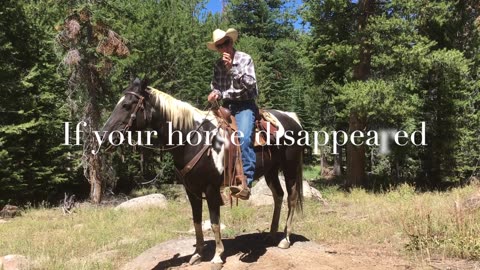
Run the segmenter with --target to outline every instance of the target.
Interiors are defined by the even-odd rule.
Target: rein
[[[203,155],[204,155],[212,145],[207,142],[202,148],[185,166],[185,167],[180,170],[175,167],[175,171],[184,183],[185,189],[190,189],[184,180],[184,178],[198,162]],[[130,115],[129,121],[125,126],[122,131],[123,135],[132,127],[133,123],[136,119],[136,114],[140,111],[138,110],[143,110],[145,124],[147,121],[147,114],[145,108],[145,97],[137,93],[131,91],[127,91],[124,95],[130,94],[135,96],[139,99],[133,111]],[[137,145],[146,149],[155,150],[159,150],[163,152],[172,150],[180,146],[183,146],[187,141],[187,137],[183,142],[174,146],[167,148],[162,147],[160,148],[155,148],[142,145]],[[210,107],[207,113],[202,121],[195,130],[195,132],[198,132],[208,118],[209,114],[213,111]],[[112,146],[110,145],[107,150]],[[155,176],[154,180],[157,178]]]
[[[143,110],[144,114],[144,121],[147,121],[147,117],[144,104],[145,100],[145,97],[137,93],[129,91],[128,91],[124,93],[126,94],[130,94],[135,96],[139,98],[139,99],[133,111],[130,115],[130,118],[128,122],[125,126],[122,131],[123,135],[132,127],[133,122],[136,118],[136,114],[140,109]],[[152,150],[169,151],[181,146],[187,142],[187,141],[186,137],[185,140],[181,143],[171,147],[165,148],[163,147],[159,149],[159,148],[150,147],[142,145],[137,145],[139,146],[148,149]],[[199,130],[206,121],[208,117],[212,110],[208,108],[208,111],[204,118],[200,124],[200,125],[193,131],[198,132]],[[205,109],[209,107],[207,105],[207,107]]]

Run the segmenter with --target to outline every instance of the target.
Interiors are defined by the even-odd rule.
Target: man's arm
[[[217,89],[219,89],[218,82],[218,69],[216,63],[214,66],[214,69],[212,81],[210,85],[211,89],[211,93],[209,94],[208,99],[209,102],[214,102],[212,101],[220,99],[222,98],[222,94],[220,90]]]
[[[253,61],[250,57],[249,59],[248,57],[246,65],[244,67],[243,74],[240,78],[241,82],[248,91],[252,91],[255,90],[257,85],[255,71]]]
[[[253,61],[249,56],[241,62],[236,74],[233,74],[234,86],[237,89],[241,89],[241,91],[236,93],[239,95],[243,95],[245,91],[248,92],[248,96],[255,96],[257,95],[256,91],[257,87],[255,71]]]

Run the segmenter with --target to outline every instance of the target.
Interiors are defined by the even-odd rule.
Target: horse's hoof
[[[211,261],[212,264],[223,264],[223,261],[220,256],[216,255]]]
[[[194,265],[200,263],[202,258],[201,257],[200,255],[196,253],[197,254],[192,255],[191,259],[189,260],[189,264],[192,265]]]
[[[288,249],[290,247],[290,243],[287,239],[283,239],[278,245],[278,247],[284,249]]]
[[[211,268],[209,269],[214,270],[219,270],[223,268],[223,263],[212,263],[211,266]]]

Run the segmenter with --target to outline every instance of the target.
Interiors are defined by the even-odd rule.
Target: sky
[[[221,11],[222,7],[221,2],[223,1],[221,0],[210,0],[207,5],[207,10],[212,11],[212,13],[216,13]]]
[[[211,13],[216,13],[221,12],[222,8],[222,0],[209,0],[209,1],[206,8],[207,10],[213,12]],[[298,20],[294,25],[295,28],[297,29],[301,29],[302,27],[300,23],[300,20]],[[295,0],[295,5],[299,6],[302,4],[302,0]]]

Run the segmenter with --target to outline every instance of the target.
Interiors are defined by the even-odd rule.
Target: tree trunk
[[[338,154],[337,153],[334,157],[334,176],[338,177],[342,176],[342,149],[340,146],[336,145],[333,146],[336,148],[336,151]]]
[[[86,160],[84,164],[85,175],[90,183],[91,187],[90,192],[90,197],[91,201],[97,204],[101,202],[105,184],[104,173],[102,166],[102,160],[98,153],[96,155],[92,154],[92,150],[97,150],[97,142],[93,132],[99,130],[101,117],[101,112],[98,101],[102,85],[100,77],[95,67],[98,62],[98,57],[87,49],[86,49],[81,53],[85,58],[82,68],[82,79],[85,84],[88,95],[88,99],[85,107],[84,116],[84,121],[88,124],[84,133],[85,138],[84,143],[84,151],[83,155]],[[84,25],[87,38],[87,48],[95,48],[96,44],[92,25],[90,21],[86,21]]]
[[[91,155],[89,165],[88,163],[89,179],[91,187],[90,192],[90,198],[92,202],[97,204],[101,202],[102,198],[103,190],[101,174],[101,167],[100,160],[98,156]]]
[[[327,158],[325,152],[323,151],[321,151],[320,160],[321,176],[325,176],[328,175],[328,169],[327,171],[328,165]]]
[[[100,130],[101,113],[99,102],[106,88],[102,80],[110,71],[113,63],[108,59],[113,56],[118,57],[125,57],[129,55],[129,51],[120,36],[107,27],[105,23],[94,19],[89,7],[81,4],[85,1],[72,1],[67,5],[72,12],[65,20],[60,32],[56,41],[68,52],[62,62],[69,67],[70,77],[69,82],[69,100],[73,113],[77,114],[76,110],[77,104],[70,98],[75,92],[86,91],[86,97],[77,101],[84,109],[81,120],[87,124],[83,128],[83,147],[82,164],[85,176],[91,185],[90,198],[94,203],[100,203],[107,184],[115,184],[115,178],[111,164],[111,157],[99,156],[98,151],[98,144],[94,132]],[[98,155],[92,154],[93,149]]]
[[[85,132],[84,148],[84,152],[83,154],[86,160],[85,168],[87,172],[86,175],[87,176],[91,186],[90,193],[90,199],[95,203],[100,203],[102,198],[104,183],[103,179],[102,161],[100,156],[92,154],[92,150],[97,150],[96,145],[97,143],[93,131],[99,130],[100,122],[100,111],[96,97],[95,88],[95,84],[92,82],[88,85],[90,98],[86,107],[85,116],[85,121],[87,125]]]
[[[359,43],[360,47],[359,52],[359,60],[358,64],[354,66],[353,73],[353,78],[356,80],[367,80],[370,74],[371,50],[368,39],[365,34],[365,30],[368,24],[368,18],[374,11],[375,0],[360,0],[358,4],[359,8],[358,29]],[[355,146],[348,142],[347,147],[347,172],[346,187],[362,186],[366,183],[365,162],[366,149],[364,145],[359,146]],[[356,112],[352,111],[350,114],[349,123],[349,133],[350,133],[356,130],[365,130],[366,126],[366,117],[362,115],[362,112]]]
[[[348,143],[347,146],[347,173],[346,186],[348,187],[363,186],[366,184],[365,177],[366,179],[365,167],[366,157],[365,153],[366,149],[364,144],[358,146]],[[356,130],[364,130],[366,126],[366,122],[364,117],[360,117],[357,113],[351,113],[349,121],[349,133],[350,133]]]

